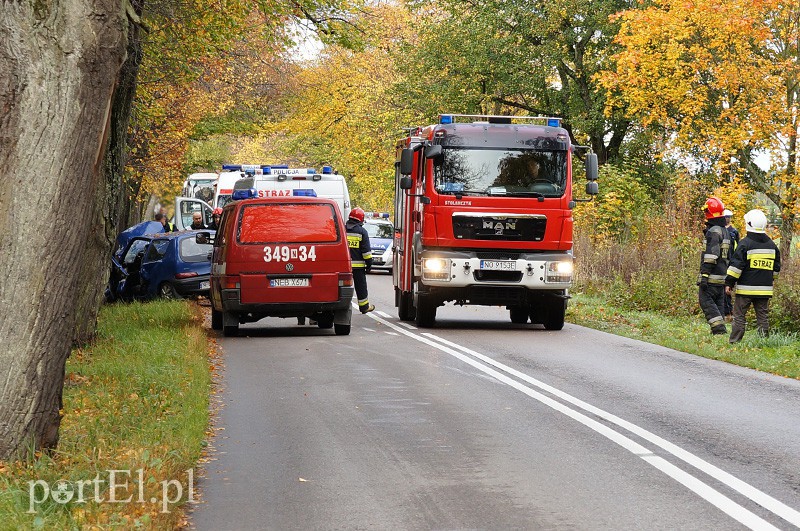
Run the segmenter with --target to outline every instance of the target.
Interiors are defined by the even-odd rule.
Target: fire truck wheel
[[[547,330],[561,330],[564,325],[566,306],[566,301],[562,299],[554,299],[549,302],[543,324]]]
[[[401,291],[399,295],[398,315],[401,321],[413,321],[416,317],[416,312],[413,303],[413,293]]]
[[[512,323],[519,324],[526,324],[528,321],[528,311],[527,307],[521,306],[513,306],[509,308],[510,312],[510,318]]]
[[[425,298],[419,295],[418,300],[418,306],[416,309],[416,323],[418,327],[427,328],[433,327],[435,324],[437,306],[429,301],[425,300]]]

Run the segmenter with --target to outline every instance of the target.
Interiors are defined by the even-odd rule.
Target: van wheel
[[[239,327],[238,317],[234,315],[229,312],[222,312],[223,326],[223,335],[227,337],[234,337],[238,335]]]
[[[510,312],[510,318],[512,323],[519,324],[526,324],[528,321],[528,311],[527,307],[523,306],[513,306],[509,308]]]
[[[350,334],[351,326],[350,324],[342,324],[334,323],[334,330],[336,335],[348,335]]]
[[[418,327],[427,328],[433,327],[435,325],[437,306],[429,301],[424,297],[420,295],[418,298],[418,306],[416,309],[416,323]]]
[[[330,329],[334,324],[334,316],[332,312],[323,313],[316,316],[317,326],[321,329]]]
[[[222,312],[215,310],[212,307],[211,314],[211,328],[218,331],[223,329],[223,321]]]
[[[416,317],[416,312],[413,303],[413,293],[411,292],[400,291],[398,310],[398,315],[401,321],[413,321]]]
[[[566,306],[566,300],[555,298],[548,303],[543,322],[545,329],[550,330],[561,330],[564,326]]]

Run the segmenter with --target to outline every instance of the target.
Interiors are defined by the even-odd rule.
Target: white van
[[[234,184],[234,190],[240,190],[255,189],[259,198],[291,196],[294,190],[313,189],[317,197],[332,198],[337,203],[345,221],[350,211],[351,207],[349,192],[344,176],[334,172],[333,168],[329,166],[323,166],[322,171],[318,172],[312,168],[290,168],[284,165],[261,166],[256,169],[255,173],[239,180]]]

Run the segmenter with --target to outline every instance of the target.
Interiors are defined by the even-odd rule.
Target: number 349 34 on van
[[[212,328],[223,331],[224,335],[237,335],[240,323],[254,322],[266,317],[299,318],[312,318],[322,330],[333,328],[337,335],[348,335],[351,327],[352,299],[354,290],[346,231],[337,204],[331,199],[292,196],[241,200],[228,204],[224,209],[214,243],[211,274]]]

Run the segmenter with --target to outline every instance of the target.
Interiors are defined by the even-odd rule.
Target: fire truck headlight
[[[567,283],[572,281],[574,266],[572,261],[558,261],[556,262],[548,262],[546,270],[547,271],[546,280],[548,282],[563,283]]]
[[[451,265],[449,260],[442,258],[426,258],[422,260],[423,270],[423,279],[436,280],[450,280],[450,267]]]

